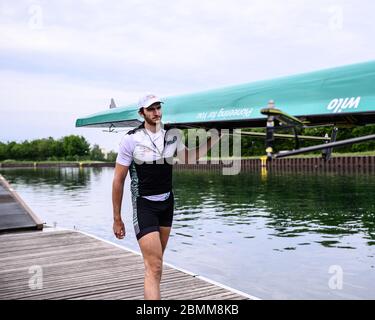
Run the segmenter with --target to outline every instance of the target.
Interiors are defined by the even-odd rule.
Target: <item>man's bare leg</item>
[[[142,237],[138,242],[143,256],[145,268],[144,289],[144,300],[160,300],[160,284],[162,272],[162,258],[163,254],[159,231],[155,231],[147,234]]]
[[[169,237],[171,231],[171,227],[160,227],[160,238],[162,249],[162,253],[164,254],[165,249],[167,245]]]

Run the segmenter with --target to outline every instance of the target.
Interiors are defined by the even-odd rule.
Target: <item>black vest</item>
[[[138,181],[137,180],[138,188],[138,192],[140,196],[145,196],[156,195],[172,191],[172,177],[173,161],[173,157],[169,158],[165,158],[161,159],[151,162],[141,162],[136,159],[133,160],[133,164],[134,164]],[[144,121],[140,126],[128,132],[128,134],[132,134],[140,129],[144,129]],[[164,138],[164,148],[166,143],[165,136]]]
[[[156,195],[172,191],[172,163],[173,159],[168,159],[164,158],[161,164],[161,160],[139,164],[137,164],[135,160],[134,163],[138,179],[138,185],[139,195],[142,196]]]

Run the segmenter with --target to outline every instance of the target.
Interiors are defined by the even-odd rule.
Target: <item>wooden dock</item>
[[[40,231],[0,234],[0,300],[17,299],[79,299],[92,300],[143,299],[143,275],[144,269],[142,257],[134,252],[80,232],[79,231]],[[213,300],[243,300],[253,298],[241,292],[220,285],[165,265],[163,271],[161,290],[162,299]]]
[[[17,230],[26,230],[30,229],[41,230],[43,227],[43,223],[32,211],[26,204],[12,188],[2,175],[0,175],[0,232],[4,231]]]

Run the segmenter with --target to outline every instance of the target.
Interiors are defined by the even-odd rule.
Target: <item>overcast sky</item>
[[[139,96],[149,91],[164,96],[186,93],[348,64],[373,60],[375,53],[374,35],[375,31],[375,1],[371,0],[279,0],[216,0],[110,1],[106,0],[56,1],[26,1],[0,0],[0,141],[35,139],[51,136],[58,138],[70,134],[84,135],[91,144],[98,143],[104,148],[116,150],[122,133],[110,134],[91,128],[75,129],[75,118],[107,109],[112,96],[120,107],[137,101]]]

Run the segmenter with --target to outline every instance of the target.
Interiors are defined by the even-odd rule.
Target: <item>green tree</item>
[[[91,150],[90,153],[90,160],[97,161],[104,161],[105,159],[105,157],[99,145],[95,144]]]
[[[89,144],[83,136],[70,135],[63,138],[62,139],[63,148],[65,160],[77,160],[81,159],[88,158],[90,151],[90,146]]]
[[[53,155],[52,142],[52,140],[48,139],[39,139],[37,140],[36,140],[37,160],[45,160],[49,158]]]
[[[22,154],[18,144],[14,141],[8,143],[8,159],[21,160],[22,158]]]
[[[53,158],[58,159],[63,159],[64,157],[64,152],[63,139],[58,139],[60,140],[54,140],[51,142],[51,146],[53,157]]]
[[[115,162],[117,157],[117,153],[113,151],[111,151],[107,154],[107,158],[106,160],[110,162]]]
[[[4,143],[0,142],[0,161],[5,160],[7,157],[7,145]]]

